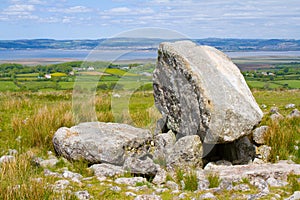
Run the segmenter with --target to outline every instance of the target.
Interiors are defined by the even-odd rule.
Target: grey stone
[[[110,188],[110,190],[116,192],[120,192],[122,189],[121,188],[117,186],[114,186]]]
[[[294,194],[289,197],[284,200],[299,200],[300,198],[300,191],[296,191],[293,193]]]
[[[69,179],[70,179],[75,182],[80,182],[80,181],[83,177],[81,174],[72,172],[67,170],[65,170],[62,174],[63,177]]]
[[[153,158],[156,160],[160,160],[161,162],[165,161],[168,156],[172,152],[172,148],[174,145],[176,141],[176,138],[174,133],[171,130],[166,133],[160,134],[155,136],[154,138],[155,150],[154,148]]]
[[[269,194],[270,191],[269,190],[268,184],[264,179],[260,178],[254,178],[254,179],[250,181],[250,185],[251,184],[259,189],[261,193],[268,194]]]
[[[253,133],[253,139],[255,143],[260,144],[265,144],[265,137],[267,132],[269,128],[268,126],[262,126],[257,128],[256,128]]]
[[[16,156],[18,153],[19,152],[15,149],[9,149],[8,154],[12,156]]]
[[[94,172],[95,176],[100,177],[110,177],[122,175],[126,172],[122,169],[122,167],[121,166],[117,166],[109,164],[104,164],[105,163],[101,164],[95,164],[90,167],[90,169]]]
[[[287,109],[295,108],[295,104],[289,103],[291,104],[288,104],[284,107]]]
[[[234,149],[236,152],[237,158],[232,160],[233,164],[247,164],[254,159],[256,153],[255,148],[256,147],[252,144],[247,136],[246,136],[237,140],[234,144],[235,148]]]
[[[198,182],[198,186],[197,190],[201,191],[205,190],[209,188],[209,184],[210,184],[208,180],[206,179],[200,179]]]
[[[52,159],[43,160],[39,163],[41,167],[45,168],[48,167],[53,167],[60,161],[56,158],[50,158]]]
[[[67,189],[67,188],[70,184],[71,183],[67,180],[59,180],[55,182],[54,186],[54,190],[59,192],[60,191]]]
[[[152,183],[156,185],[160,185],[166,182],[167,174],[166,170],[165,170],[161,168],[159,168],[158,171],[155,176],[152,182]]]
[[[125,192],[125,195],[131,197],[136,197],[137,195],[135,193],[131,192]]]
[[[91,197],[89,193],[87,193],[89,192],[85,190],[83,191],[78,191],[74,193],[76,197],[80,200],[86,200],[91,199]]]
[[[199,200],[206,199],[217,199],[215,195],[209,192],[208,193],[202,194],[199,198]]]
[[[187,193],[182,193],[177,197],[180,199],[185,199],[187,197]]]
[[[270,156],[271,151],[271,147],[266,145],[263,145],[257,148],[257,154],[260,155],[262,160],[266,162],[267,162]]]
[[[127,185],[134,186],[138,183],[140,183],[147,182],[146,178],[140,177],[133,177],[131,178],[117,178],[115,181],[115,183],[119,184],[123,184]]]
[[[278,121],[284,119],[284,117],[279,113],[275,113],[270,116],[270,117],[272,121]]]
[[[56,152],[61,155],[70,160],[85,160],[92,164],[103,163],[101,162],[119,165],[123,165],[126,157],[126,150],[141,148],[146,148],[146,144],[151,140],[151,134],[149,130],[142,129],[133,127],[125,124],[94,122],[86,122],[70,128],[63,127],[57,130],[53,138],[53,142]]]
[[[218,161],[214,164],[219,165],[232,166],[232,163],[226,160],[220,160]]]
[[[167,156],[167,165],[171,166],[175,166],[182,167],[182,166],[187,167],[185,166],[194,167],[198,167],[202,168],[202,155],[203,153],[202,148],[202,144],[198,135],[192,135],[190,136],[186,136],[179,139],[173,146],[171,154]]]
[[[288,185],[288,182],[280,180],[278,180],[272,177],[268,178],[266,181],[269,185],[271,187],[282,187]]]
[[[0,160],[0,164],[14,162],[15,161],[15,157],[11,155],[5,155],[1,157]]]
[[[60,178],[62,178],[62,175],[56,172],[53,172],[48,169],[44,169],[44,176],[50,176]]]
[[[136,196],[134,200],[161,200],[163,199],[159,196],[153,194],[151,195],[138,195],[137,198]]]
[[[172,181],[167,181],[165,185],[166,187],[172,190],[179,190],[179,188],[178,184]]]
[[[129,157],[125,160],[123,167],[123,169],[130,172],[134,174],[142,175],[155,176],[159,167],[158,165],[154,163],[152,159],[151,159],[147,156],[141,158]]]
[[[249,185],[245,184],[240,184],[235,186],[234,185],[233,190],[238,191],[247,192],[245,191],[250,191],[250,189]]]
[[[198,46],[190,41],[180,41],[173,43],[166,42],[159,45],[158,58],[153,80],[155,104],[166,120],[167,127],[176,134],[177,139],[187,135],[199,135],[202,141],[209,143],[225,143],[234,141],[246,135],[250,134],[254,126],[260,122],[263,114],[256,102],[240,71],[225,54],[215,48],[207,46]]]
[[[298,109],[294,109],[288,116],[288,118],[299,117],[300,117],[300,111]]]
[[[279,108],[277,107],[271,107],[270,112],[270,113],[274,114],[279,112]]]

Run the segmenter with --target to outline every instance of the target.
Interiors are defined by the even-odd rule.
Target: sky
[[[182,0],[80,0],[1,0],[0,7],[0,40],[25,39],[47,38],[54,39],[95,39],[117,37],[120,33],[136,29],[140,29],[141,35],[149,29],[143,29],[151,27],[166,29],[177,32],[190,38],[244,38],[255,39],[259,38],[266,39],[300,39],[300,0],[294,0]]]

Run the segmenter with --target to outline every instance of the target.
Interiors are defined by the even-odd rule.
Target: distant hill
[[[63,40],[43,39],[21,40],[0,40],[0,49],[4,50],[7,49],[16,49],[20,50],[31,49],[64,49],[68,50],[79,49],[86,49],[88,50],[96,48],[103,49],[138,49],[151,50],[156,49],[159,43],[167,40],[162,39],[156,39],[134,38],[115,38],[111,39],[85,40]],[[300,40],[286,39],[231,39],[209,38],[204,39],[193,39],[193,41],[199,44],[204,45],[208,45],[213,46],[223,51],[300,51]]]

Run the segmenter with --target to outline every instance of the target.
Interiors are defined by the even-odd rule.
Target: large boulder
[[[54,147],[57,153],[70,160],[85,160],[91,164],[100,163],[107,163],[122,166],[127,156],[131,155],[133,150],[139,150],[139,152],[143,152],[143,148],[147,149],[147,144],[149,144],[152,137],[150,131],[143,129],[133,127],[129,125],[113,123],[93,122],[86,122],[70,128],[63,127],[57,130],[53,138]]]
[[[200,135],[202,142],[209,143],[224,143],[231,142],[251,133],[253,127],[261,121],[263,114],[256,102],[242,75],[239,70],[227,56],[220,51],[212,47],[206,46],[198,46],[190,41],[179,41],[173,43],[165,42],[160,44],[158,52],[158,57],[157,66],[154,72],[153,82],[155,102],[156,105],[166,121],[167,128],[172,130],[178,138],[188,135]]]

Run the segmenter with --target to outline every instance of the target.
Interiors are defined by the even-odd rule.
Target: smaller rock
[[[277,107],[271,107],[270,112],[270,113],[274,114],[279,112],[279,108]]]
[[[264,104],[262,104],[261,107],[262,109],[266,109],[268,107]]]
[[[154,161],[147,156],[146,156],[142,158],[128,157],[125,161],[123,167],[123,169],[132,173],[140,175],[144,175],[155,176],[155,175],[157,172],[159,166],[153,162]]]
[[[164,188],[156,188],[155,191],[155,193],[160,194],[169,190],[170,189]]]
[[[284,119],[284,117],[279,113],[275,113],[270,116],[270,117],[272,121],[278,121]]]
[[[70,184],[71,183],[67,180],[59,180],[55,182],[54,186],[54,190],[59,192],[63,190],[67,189],[67,188]]]
[[[296,191],[293,193],[294,194],[289,197],[284,200],[296,200],[300,199],[300,191]]]
[[[253,140],[256,142],[254,143],[261,144],[265,144],[265,137],[267,132],[269,128],[268,126],[263,126],[256,128],[253,133]]]
[[[166,187],[172,190],[179,190],[179,188],[178,184],[172,181],[167,181],[165,185]]]
[[[117,186],[114,186],[110,188],[110,190],[116,192],[120,192],[122,189],[121,188]]]
[[[177,197],[180,199],[185,199],[187,195],[187,193],[182,193]]]
[[[117,178],[115,181],[115,183],[120,184],[122,184],[134,186],[138,183],[140,183],[147,182],[146,178],[140,177],[135,177],[131,178]]]
[[[44,160],[43,160],[39,163],[41,167],[45,168],[48,167],[53,167],[60,161],[56,158],[50,158],[52,159]]]
[[[155,136],[154,140],[155,148],[153,155],[154,159],[156,160],[160,160],[160,162],[165,162],[166,159],[168,155],[172,152],[172,148],[174,145],[176,141],[176,137],[174,133],[171,130],[166,133],[159,134]]]
[[[267,163],[261,159],[257,158],[255,158],[252,163],[253,164],[262,164]]]
[[[63,177],[69,179],[70,179],[75,182],[80,182],[80,180],[84,177],[80,174],[71,172],[72,171],[65,170],[62,174]]]
[[[9,149],[8,154],[11,156],[16,156],[18,153],[19,152],[15,149]]]
[[[122,175],[126,172],[122,169],[122,167],[109,164],[95,164],[91,166],[90,169],[94,172],[95,176],[100,177],[110,177]]]
[[[232,163],[230,161],[224,160],[219,160],[218,162],[217,160],[215,164],[218,165],[228,166],[232,166]]]
[[[268,178],[266,182],[268,183],[270,187],[279,187],[286,186],[288,183],[284,181],[278,180],[272,177],[271,177],[269,178]]]
[[[151,195],[139,195],[133,200],[161,200],[163,199],[159,196],[153,194]]]
[[[53,172],[48,169],[44,169],[44,176],[50,176],[60,178],[62,178],[62,175],[56,172]]]
[[[131,197],[136,197],[137,195],[135,193],[131,192],[125,192],[125,195]]]
[[[235,186],[234,185],[233,190],[238,191],[247,192],[245,191],[250,191],[250,189],[249,185],[245,184],[240,184]]]
[[[263,145],[257,148],[257,152],[261,157],[262,160],[266,162],[268,161],[271,151],[271,147],[266,145]]]
[[[165,183],[167,175],[167,173],[164,169],[160,168],[159,169],[152,182],[152,183],[156,185],[160,185],[164,183]]]
[[[0,160],[0,164],[14,162],[15,161],[15,157],[11,155],[5,155],[1,157]]]
[[[85,191],[78,191],[74,193],[76,197],[80,200],[87,200],[91,198],[90,193],[89,195],[88,191],[84,190]]]
[[[171,153],[167,158],[167,164],[168,166],[187,167],[187,166],[192,167],[197,167],[202,168],[203,163],[202,162],[202,156],[203,152],[202,143],[199,136],[197,135],[191,135],[180,138],[176,143],[175,143],[172,149],[173,149]]]
[[[287,104],[285,107],[286,109],[290,109],[295,108],[295,104],[289,103],[291,104]]]
[[[298,109],[294,109],[288,116],[288,118],[300,117],[300,111]]]
[[[217,199],[216,196],[209,192],[210,193],[206,193],[200,196],[199,199],[199,200],[206,199]]]
[[[251,184],[256,187],[262,192],[260,193],[269,194],[269,188],[267,182],[261,178],[254,178],[251,182],[250,180],[250,184]]]
[[[228,179],[221,179],[220,185],[219,186],[221,189],[229,191],[233,189],[232,180]],[[207,182],[208,182],[207,189],[209,185],[209,184],[208,180]]]

